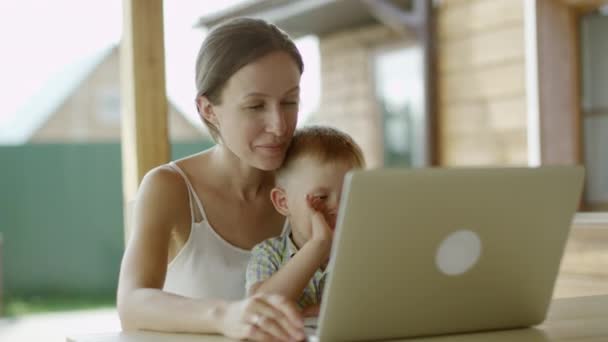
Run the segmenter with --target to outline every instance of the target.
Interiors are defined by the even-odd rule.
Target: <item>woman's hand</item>
[[[282,296],[276,295],[257,294],[241,301],[229,303],[223,315],[221,326],[223,335],[231,338],[252,340],[253,341],[300,341],[305,339],[303,319],[295,304],[291,302]]]

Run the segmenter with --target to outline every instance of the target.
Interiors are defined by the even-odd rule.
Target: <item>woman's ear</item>
[[[196,103],[199,114],[203,119],[211,123],[217,127],[218,123],[217,117],[215,114],[213,105],[206,96],[202,95],[196,98]]]
[[[279,187],[274,187],[270,193],[271,200],[275,208],[278,212],[284,216],[289,216],[289,210],[287,202],[287,198],[286,193],[284,189]]]

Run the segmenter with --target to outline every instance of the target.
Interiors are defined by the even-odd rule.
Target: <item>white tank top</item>
[[[175,163],[168,164],[183,177],[188,189],[191,214],[192,219],[190,235],[182,248],[168,266],[163,290],[180,295],[192,298],[215,298],[231,300],[243,299],[245,295],[245,273],[247,264],[250,258],[250,251],[234,246],[222,238],[209,224],[201,202],[187,176]],[[195,222],[194,204],[203,219],[199,222]]]

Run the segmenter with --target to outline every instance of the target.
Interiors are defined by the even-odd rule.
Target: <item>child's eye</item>
[[[328,198],[328,196],[326,195],[316,195],[315,198],[322,200],[327,200]]]
[[[285,106],[294,106],[298,105],[298,102],[294,101],[288,101],[280,103]]]

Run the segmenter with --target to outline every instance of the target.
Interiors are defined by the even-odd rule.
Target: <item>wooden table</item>
[[[563,341],[608,342],[608,295],[558,299],[553,301],[546,322],[534,328],[446,336],[410,339],[406,341],[435,342],[534,342]],[[68,337],[67,342],[141,342],[145,341],[156,342],[166,341],[171,342],[225,342],[230,340],[224,337],[212,335],[172,334],[149,332],[116,332]]]

